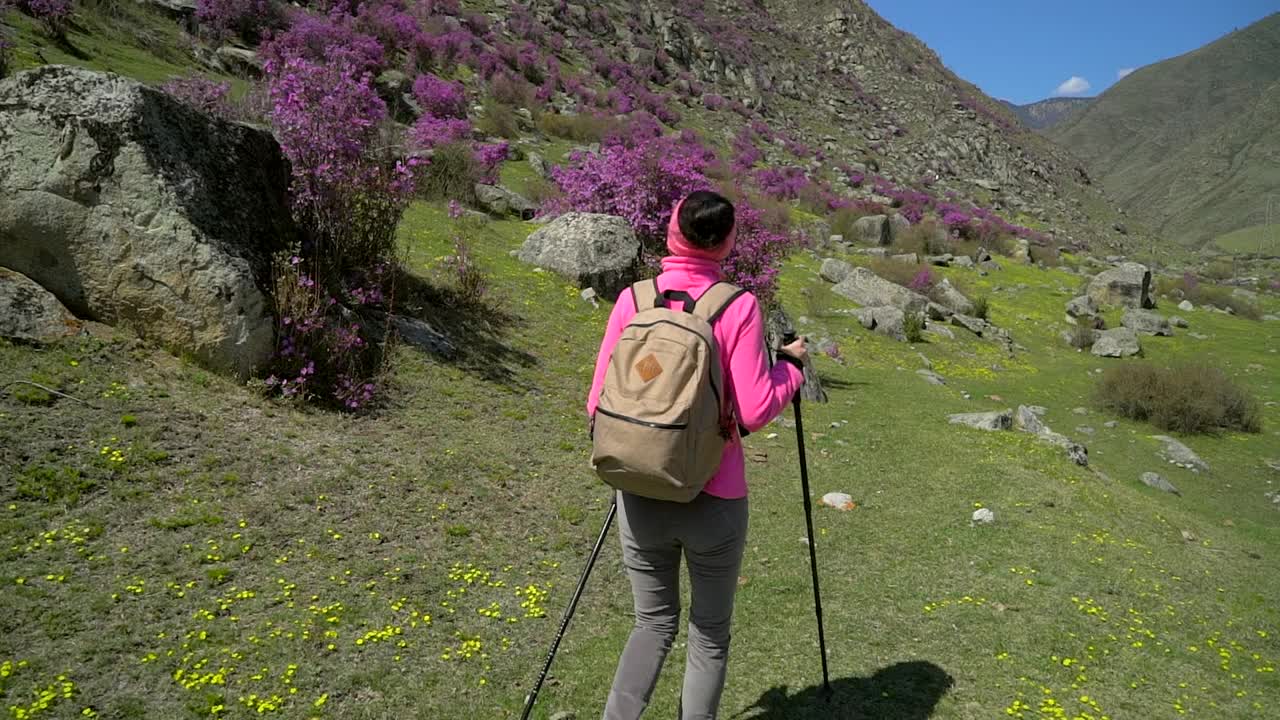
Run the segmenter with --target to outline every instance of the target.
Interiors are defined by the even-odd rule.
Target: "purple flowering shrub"
[[[429,113],[423,113],[409,131],[409,137],[415,146],[424,149],[431,149],[444,145],[461,141],[469,137],[473,129],[471,123],[467,119],[439,118]]]
[[[276,262],[276,314],[279,323],[277,367],[267,386],[282,396],[308,398],[356,410],[369,402],[376,391],[383,347],[373,338],[386,336],[370,326],[370,310],[389,311],[395,254],[395,229],[415,187],[417,160],[396,158],[383,148],[396,146],[382,137],[387,108],[375,91],[369,74],[347,62],[316,62],[297,56],[268,60],[264,67],[272,103],[271,118],[277,139],[292,168],[291,196],[295,215],[307,235],[288,262]]]
[[[317,16],[305,13],[295,13],[288,29],[278,34],[262,48],[264,64],[274,63],[278,69],[291,60],[303,60],[318,64],[349,67],[354,72],[373,72],[384,65],[386,55],[383,47],[375,37],[355,30],[352,16],[336,12],[326,16]]]
[[[693,191],[710,188],[704,172],[714,157],[703,147],[681,143],[677,138],[663,137],[644,140],[634,144],[612,143],[603,147],[599,153],[574,152],[567,166],[553,168],[552,177],[565,195],[546,210],[555,214],[572,210],[616,215],[625,218],[643,241],[652,246],[658,244],[665,236],[666,225],[676,202]]]
[[[455,201],[451,201],[449,215],[454,221],[455,233],[453,237],[454,254],[445,260],[445,264],[453,279],[458,293],[458,297],[464,304],[479,305],[484,302],[488,289],[488,281],[486,272],[477,262],[472,249],[472,238],[477,234],[479,221],[475,219],[463,216],[460,205]]]
[[[431,73],[424,73],[416,78],[413,85],[413,93],[424,113],[446,119],[466,118],[467,101],[464,89],[460,83],[446,81]]]
[[[17,0],[16,6],[22,12],[39,21],[47,33],[56,38],[64,37],[72,15],[73,9],[71,0]]]
[[[196,0],[196,19],[202,31],[218,40],[237,35],[251,41],[256,41],[267,31],[280,25],[282,21],[281,10],[274,0]]]
[[[690,192],[713,188],[706,174],[718,161],[714,153],[702,145],[693,134],[679,136],[633,137],[626,141],[607,142],[599,153],[575,153],[567,166],[552,169],[553,178],[564,195],[545,203],[544,212],[557,213],[571,210],[617,215],[626,219],[642,240],[648,252],[656,254],[664,247],[666,228],[675,204]],[[772,299],[781,261],[796,243],[795,237],[779,228],[779,223],[768,221],[764,212],[745,199],[736,201],[737,242],[733,251],[724,263],[725,274],[730,280],[752,291],[765,305]]]
[[[798,167],[784,167],[782,168],[765,168],[758,170],[754,173],[754,178],[757,185],[764,194],[776,200],[796,199],[810,185],[810,181],[804,170]]]
[[[925,293],[933,287],[935,280],[931,271],[927,268],[921,268],[913,277],[907,285],[907,288],[916,292]]]
[[[359,318],[358,310],[383,306],[385,300],[383,287],[389,283],[390,267],[384,264],[375,267],[366,279],[348,289],[344,302],[340,302],[314,279],[304,260],[297,255],[276,263],[274,297],[278,313],[277,350],[273,373],[264,381],[268,390],[287,399],[328,401],[348,410],[362,409],[374,398],[378,386],[372,375],[381,359],[380,347],[369,339],[370,333]]]
[[[232,120],[228,97],[231,87],[230,82],[218,82],[202,76],[193,75],[174,78],[161,85],[160,89],[172,96],[207,113]]]
[[[502,163],[508,158],[510,147],[506,141],[492,144],[478,144],[473,151],[473,156],[481,171],[480,181],[486,184],[498,184],[498,172]]]
[[[741,200],[735,203],[735,217],[737,233],[735,247],[723,264],[725,275],[730,281],[753,293],[764,307],[768,307],[773,300],[782,263],[788,253],[798,246],[798,237],[794,234],[782,231],[766,221],[764,213],[748,202]]]

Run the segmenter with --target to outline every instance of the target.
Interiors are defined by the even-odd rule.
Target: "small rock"
[[[1180,491],[1162,476],[1153,472],[1144,472],[1141,477],[1143,483],[1153,488],[1180,496]]]
[[[1169,319],[1169,323],[1172,327],[1181,328],[1188,328],[1189,324],[1188,321],[1180,316],[1171,316]]]
[[[1136,332],[1128,327],[1121,327],[1097,333],[1094,344],[1091,349],[1093,355],[1101,357],[1126,357],[1141,354],[1141,347]]]
[[[1129,309],[1124,312],[1122,319],[1122,326],[1130,329],[1137,333],[1152,335],[1168,336],[1172,335],[1170,323],[1166,318],[1153,311],[1137,309]]]
[[[992,524],[995,520],[995,515],[989,508],[980,508],[972,514],[972,524],[976,525],[981,524]]]
[[[1198,471],[1203,470],[1207,471],[1209,467],[1197,454],[1184,444],[1168,436],[1153,436],[1153,438],[1165,444],[1162,453],[1170,463],[1180,465]]]
[[[576,720],[576,714],[572,711],[559,711],[550,716],[549,720]]]
[[[1032,409],[1026,406],[1018,406],[1014,420],[1015,427],[1022,431],[1034,434],[1039,434],[1045,427],[1040,418]]]
[[[1184,312],[1190,312],[1194,310],[1194,305],[1188,300],[1183,300],[1177,305],[1178,309]]]
[[[944,386],[946,383],[945,379],[932,370],[924,369],[920,369],[915,372],[931,385]]]
[[[820,501],[821,504],[840,510],[845,511],[851,510],[857,507],[850,495],[842,492],[831,492],[825,494]]]
[[[1095,429],[1089,426],[1077,426],[1075,430],[1079,433],[1087,435],[1092,435],[1095,433]]]
[[[1072,442],[1068,442],[1064,448],[1069,459],[1077,465],[1086,468],[1089,464],[1087,448],[1079,443]]]
[[[1197,542],[1197,537],[1193,533],[1185,529],[1181,531],[1182,538],[1187,542]]]
[[[774,432],[775,433],[770,433],[766,435],[766,439],[776,439],[779,435],[778,433]]]
[[[1111,420],[1113,421],[1108,421],[1104,423],[1104,427],[1111,429],[1115,429],[1118,425],[1118,421]]]
[[[1009,430],[1013,423],[1013,412],[1011,408],[1006,410],[977,413],[965,413],[949,415],[948,419],[951,424],[959,424],[978,429],[990,431],[996,431]]]
[[[1087,408],[1083,407],[1077,407],[1072,410],[1073,414],[1080,415],[1087,415],[1089,412]]]

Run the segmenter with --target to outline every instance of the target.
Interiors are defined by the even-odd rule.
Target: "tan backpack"
[[[712,324],[745,291],[724,281],[711,286],[696,301],[685,291],[658,292],[656,280],[637,282],[632,288],[637,313],[621,334],[611,354],[593,425],[593,465],[598,475],[611,486],[643,497],[680,502],[692,502],[718,469],[731,424],[726,404],[719,351]],[[684,301],[684,311],[665,307],[666,300]]]

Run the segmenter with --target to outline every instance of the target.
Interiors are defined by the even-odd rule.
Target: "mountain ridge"
[[[1076,155],[1120,206],[1149,222],[1160,235],[1183,244],[1200,245],[1218,235],[1262,221],[1254,216],[1266,192],[1280,186],[1280,171],[1275,170],[1280,151],[1280,123],[1273,121],[1280,85],[1280,12],[1190,52],[1137,70],[1100,95],[1097,100],[1048,134]]]

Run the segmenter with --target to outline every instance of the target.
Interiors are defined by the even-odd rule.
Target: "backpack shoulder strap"
[[[656,278],[649,280],[643,280],[635,283],[631,286],[636,313],[656,307],[659,295]]]
[[[698,298],[695,309],[694,314],[702,318],[709,324],[713,325],[726,310],[741,296],[749,292],[728,282],[718,282],[709,288]]]

